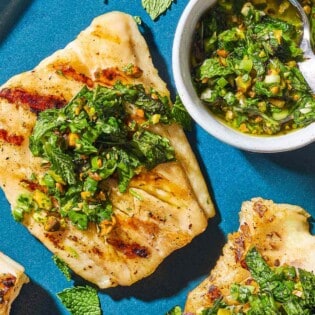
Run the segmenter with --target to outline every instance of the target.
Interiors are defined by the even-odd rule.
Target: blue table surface
[[[238,212],[243,201],[259,196],[282,203],[299,204],[315,216],[315,143],[296,151],[276,154],[261,154],[244,152],[220,142],[208,134],[197,125],[187,135],[199,161],[213,198],[217,213],[215,218],[210,220],[206,231],[193,240],[191,244],[169,256],[160,266],[153,275],[129,287],[118,287],[100,291],[99,296],[104,315],[125,314],[144,314],[159,315],[164,314],[175,305],[184,305],[187,293],[197,285],[208,273],[218,257],[228,233],[238,229]],[[143,24],[140,28],[149,45],[156,66],[174,96],[176,92],[171,67],[171,53],[176,25],[188,1],[176,0],[169,11],[153,23],[141,5],[141,0],[69,0],[65,1],[53,0],[1,0],[0,7],[0,68],[0,85],[6,82],[11,76],[33,68],[43,59],[75,38],[78,33],[89,25],[94,17],[113,10],[123,11],[132,15],[141,16]],[[69,314],[55,294],[75,284],[84,284],[84,281],[78,278],[68,282],[52,261],[52,254],[20,224],[15,222],[10,213],[10,209],[4,195],[0,192],[0,250],[22,264],[31,280],[29,284],[24,286],[20,295],[13,305],[12,315],[50,315]]]

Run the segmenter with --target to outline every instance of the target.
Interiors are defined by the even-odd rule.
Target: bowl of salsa
[[[250,2],[225,0],[213,1],[190,0],[181,17],[175,35],[173,47],[173,73],[178,94],[193,119],[210,134],[224,142],[241,149],[256,152],[278,152],[296,149],[313,142],[315,137],[315,97],[299,69],[298,63],[303,61],[303,52],[299,46],[302,33],[301,19],[297,11],[286,1],[254,1]]]

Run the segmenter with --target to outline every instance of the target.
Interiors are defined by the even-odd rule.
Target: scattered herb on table
[[[32,213],[35,220],[42,223],[46,231],[54,231],[64,228],[69,221],[78,228],[83,230],[88,228],[90,222],[96,224],[101,232],[107,230],[108,226],[114,223],[110,192],[105,182],[110,178],[117,180],[118,189],[122,193],[127,192],[129,183],[133,177],[143,171],[150,170],[159,164],[175,160],[175,152],[168,139],[149,130],[150,126],[160,123],[167,124],[184,121],[187,125],[187,117],[178,99],[172,110],[168,98],[161,95],[154,90],[146,92],[142,85],[125,85],[118,82],[111,88],[99,86],[91,90],[85,87],[62,109],[52,109],[41,112],[39,116],[30,139],[30,148],[33,155],[43,158],[44,166],[47,170],[44,175],[39,177],[33,176],[25,185],[31,193],[20,195],[13,213],[15,219],[21,221],[26,213]]]
[[[66,308],[67,308],[72,315],[101,315],[101,311],[99,298],[97,292],[97,290],[89,286],[76,286],[76,287],[64,289],[63,291],[58,293],[57,295]]]
[[[67,264],[60,258],[56,255],[53,255],[52,258],[54,262],[58,268],[62,273],[69,282],[71,279],[71,271]]]
[[[152,20],[156,20],[159,16],[166,12],[171,6],[174,1],[175,0],[141,0],[142,7],[144,8],[151,18]],[[135,19],[138,24],[141,24],[141,18],[137,17]],[[108,0],[103,3],[108,4]]]
[[[171,5],[174,0],[142,0],[142,5],[147,12],[150,16],[152,20],[155,20],[156,19],[168,9],[169,9]]]
[[[191,118],[189,114],[185,108],[179,96],[177,95],[176,94],[176,98],[172,108],[172,116],[174,117],[174,121],[180,125],[186,130],[188,131],[191,130],[192,126],[192,122]]]
[[[303,60],[303,52],[299,47],[300,29],[299,25],[289,23],[278,18],[272,17],[257,9],[250,3],[227,1],[221,0],[203,17],[197,27],[194,41],[192,57],[192,75],[197,92],[204,103],[208,106],[209,110],[230,126],[242,132],[257,135],[266,135],[277,134],[306,126],[315,121],[315,99],[297,66],[297,62]]]

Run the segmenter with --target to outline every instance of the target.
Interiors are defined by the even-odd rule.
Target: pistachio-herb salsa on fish
[[[88,222],[94,222],[102,229],[102,222],[112,221],[112,207],[109,194],[104,181],[111,176],[117,177],[119,192],[125,192],[132,177],[146,169],[151,169],[158,164],[174,160],[175,152],[168,139],[148,130],[149,126],[160,122],[168,124],[174,122],[178,117],[178,102],[171,108],[167,97],[163,97],[153,90],[148,94],[142,85],[125,85],[118,82],[111,88],[98,86],[92,90],[85,87],[62,109],[52,109],[41,112],[37,121],[30,139],[30,149],[33,154],[42,158],[46,161],[47,171],[42,178],[34,177],[24,184],[31,188],[30,193],[21,195],[13,212],[15,219],[22,220],[25,212],[33,212],[36,219],[43,222],[46,230],[53,231],[61,228],[67,218],[80,229],[88,229]]]
[[[194,85],[199,96],[213,114],[230,126],[242,132],[255,135],[272,135],[284,133],[306,126],[315,121],[315,100],[313,95],[298,67],[297,62],[303,60],[303,52],[299,47],[299,42],[301,35],[300,23],[293,19],[289,22],[284,19],[267,14],[261,9],[265,5],[260,5],[259,9],[251,3],[243,1],[219,1],[201,19],[197,26],[193,43],[191,58],[191,68]]]
[[[233,283],[230,288],[230,295],[224,298],[220,296],[220,292],[214,287],[208,291],[209,296],[218,296],[214,301],[213,306],[202,310],[197,314],[206,315],[240,315],[244,314],[255,315],[271,314],[302,315],[302,314],[309,315],[314,314],[315,284],[315,277],[314,273],[298,268],[291,266],[282,266],[270,268],[257,249],[254,247],[247,252],[244,263],[250,271],[252,278],[247,279],[245,283]],[[177,306],[172,309],[167,315],[183,315],[182,309]]]
[[[202,314],[207,315],[216,315],[221,313],[225,315],[239,314],[285,314],[289,315],[306,314],[313,314],[314,310],[314,299],[315,277],[314,273],[301,269],[297,269],[292,266],[283,266],[272,268],[269,267],[256,248],[252,248],[246,255],[245,262],[253,277],[246,283],[239,284],[237,283],[233,284],[230,289],[230,299],[235,301],[234,305],[228,305],[222,298],[218,298],[215,302],[213,307],[203,310]]]

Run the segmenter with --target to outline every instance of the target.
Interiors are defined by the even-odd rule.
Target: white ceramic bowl
[[[210,134],[224,142],[238,148],[249,151],[267,153],[287,151],[297,149],[315,141],[315,123],[303,128],[289,133],[285,135],[265,136],[254,136],[245,134],[231,128],[214,118],[204,104],[200,100],[195,91],[192,83],[190,71],[190,53],[194,30],[199,19],[216,1],[214,0],[190,0],[187,5],[179,21],[176,31],[173,45],[172,58],[172,64],[175,83],[178,94],[194,121]]]

